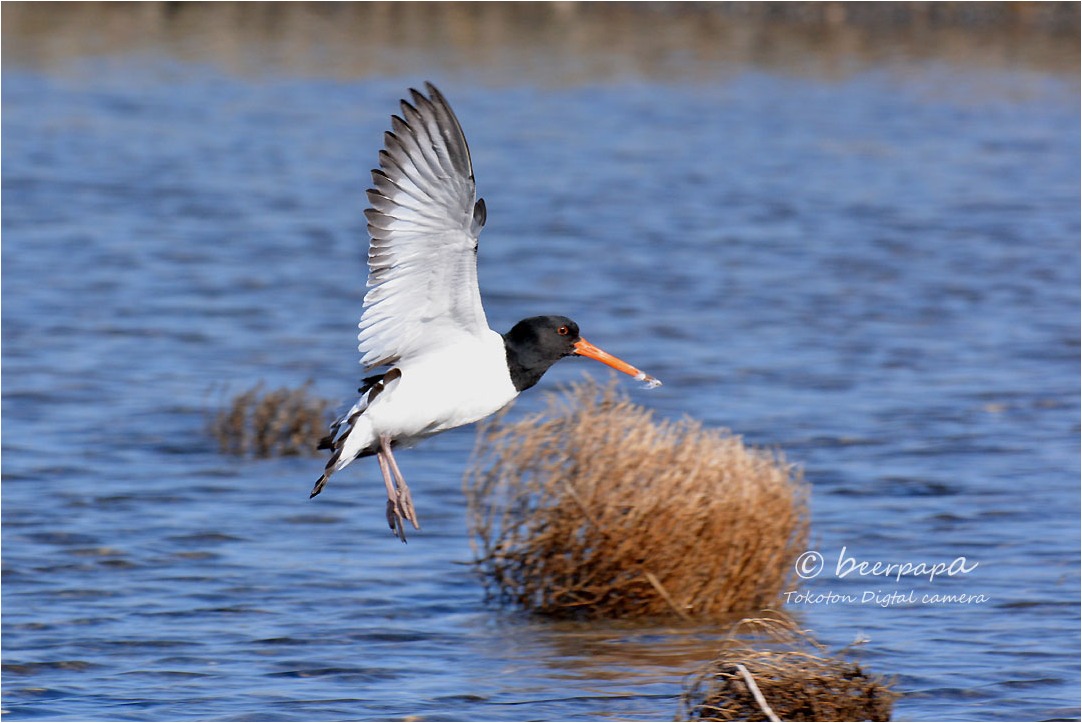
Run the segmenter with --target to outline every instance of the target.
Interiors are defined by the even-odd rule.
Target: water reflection
[[[508,633],[512,633],[554,676],[589,680],[630,681],[636,678],[655,681],[669,679],[673,671],[690,670],[713,658],[718,651],[729,628],[739,620],[740,616],[706,625],[681,624],[668,621],[653,623],[646,621],[584,622],[531,619],[517,615],[509,615],[506,624]]]

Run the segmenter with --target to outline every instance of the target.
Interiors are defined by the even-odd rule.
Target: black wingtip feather
[[[430,96],[441,101],[444,101],[442,94],[432,82],[425,80],[424,85]]]
[[[400,107],[402,111],[402,116],[407,117],[412,113],[417,114],[417,109],[415,105],[404,99],[400,100]],[[417,98],[424,98],[416,90],[411,88],[410,91],[415,103]]]

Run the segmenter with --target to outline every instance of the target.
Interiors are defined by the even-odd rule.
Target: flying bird
[[[448,102],[436,87],[426,82],[427,95],[410,88],[411,101],[401,100],[401,115],[393,115],[367,197],[371,206],[364,211],[371,240],[368,255],[369,274],[358,335],[361,362],[370,374],[361,381],[360,398],[345,415],[333,423],[318,447],[332,453],[310,496],[319,495],[331,475],[361,457],[376,456],[387,489],[386,519],[396,538],[406,541],[404,520],[420,529],[410,492],[392,451],[436,434],[483,419],[507,406],[519,393],[535,385],[555,362],[570,355],[595,359],[654,387],[661,382],[584,340],[575,321],[556,314],[523,319],[502,335],[488,326],[479,291],[476,260],[479,235],[487,220],[484,199],[477,199],[472,164],[465,136]]]

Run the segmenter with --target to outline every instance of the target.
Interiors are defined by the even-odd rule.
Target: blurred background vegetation
[[[424,72],[440,61],[445,71],[470,71],[492,77],[564,84],[629,75],[669,79],[745,64],[792,72],[839,75],[866,64],[917,58],[986,66],[1065,70],[1079,67],[1079,4],[1071,2],[902,2],[682,3],[568,2],[472,3],[374,2],[370,3],[4,2],[2,8],[3,60],[51,68],[92,56],[131,52],[168,52],[180,60],[215,63],[241,74],[257,74],[266,66],[306,74],[347,78]],[[534,69],[543,58],[544,72]]]

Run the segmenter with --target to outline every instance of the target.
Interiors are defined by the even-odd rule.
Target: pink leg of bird
[[[421,529],[417,518],[408,486],[399,468],[391,450],[390,439],[382,435],[380,441],[382,453],[389,465],[396,483],[396,513],[401,528],[401,518],[408,520],[416,530]]]
[[[394,535],[399,539],[406,542],[403,520],[408,520],[416,529],[420,530],[408,486],[394,458],[389,437],[380,436],[380,448],[377,452],[377,457],[384,480],[388,495],[386,515],[390,527]]]
[[[386,517],[390,528],[395,537],[405,542],[406,540],[399,507],[397,491],[388,462],[381,449],[376,455],[385,484],[388,496],[386,511]]]

